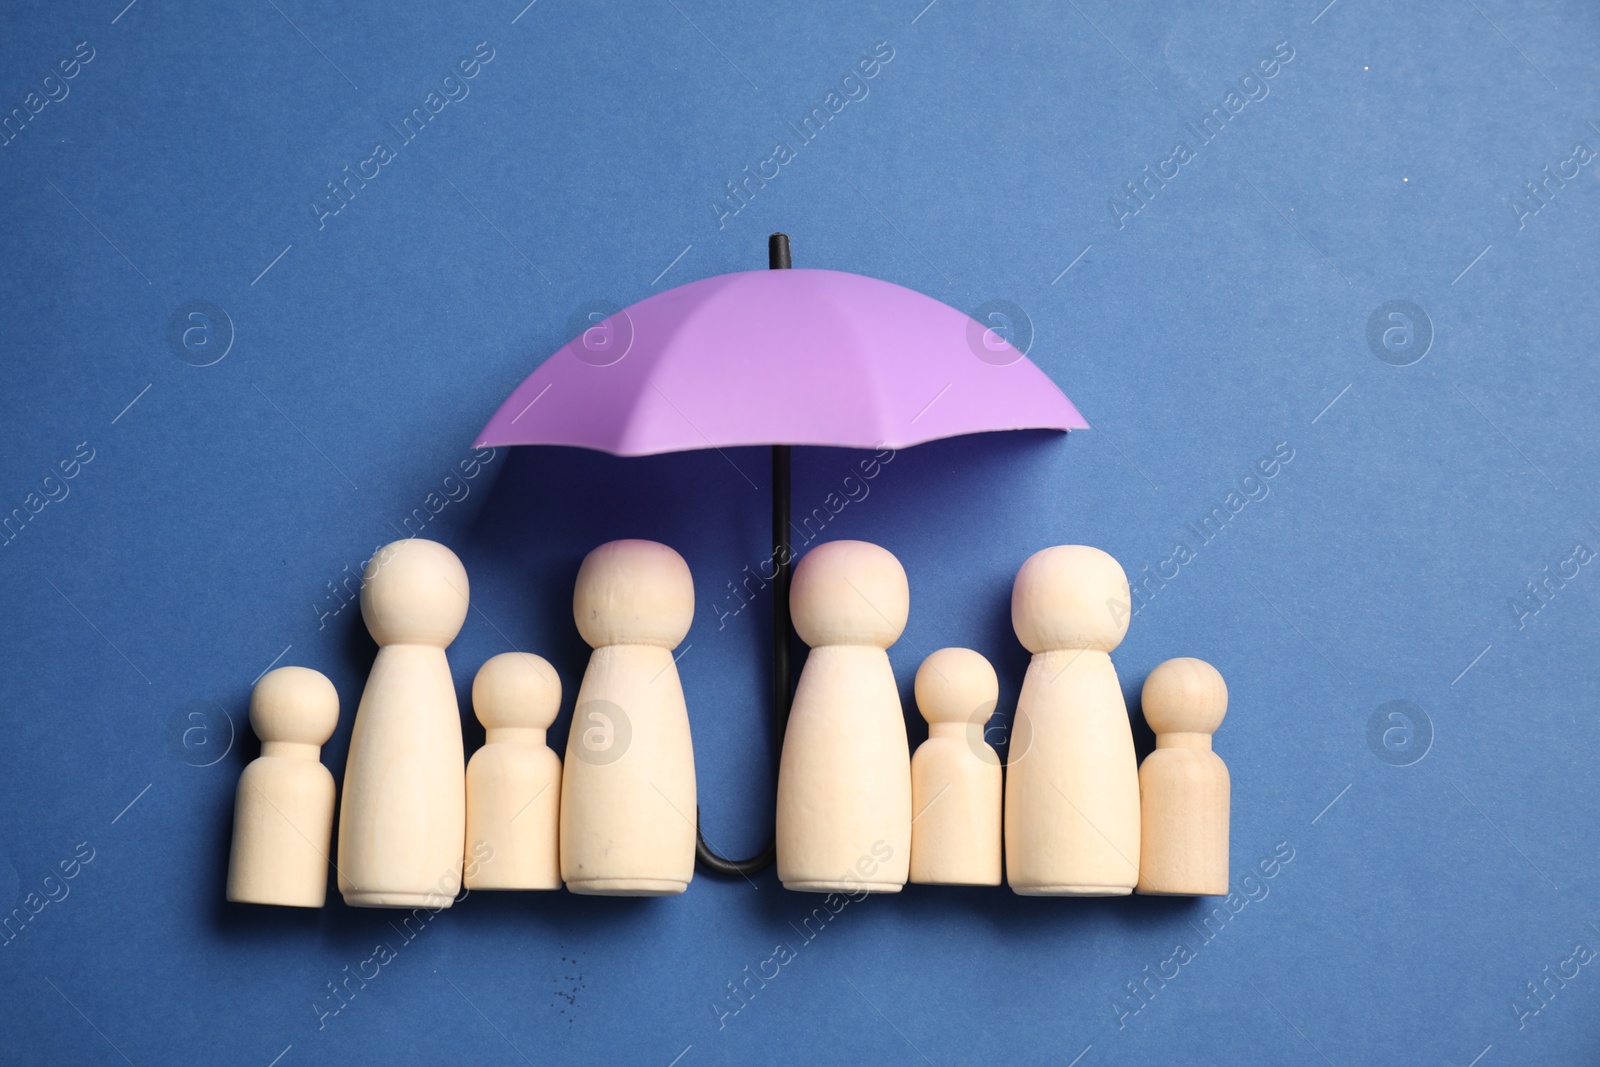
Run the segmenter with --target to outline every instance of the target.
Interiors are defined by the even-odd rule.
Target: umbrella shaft
[[[788,236],[782,233],[774,233],[769,238],[769,269],[792,269],[792,264],[790,242]]]
[[[792,559],[790,536],[790,445],[773,445],[772,450],[773,597],[773,712],[776,746],[780,751],[791,704],[791,645],[790,590]]]
[[[772,473],[773,653],[772,711],[774,728],[774,765],[779,761],[792,699],[790,650],[792,631],[789,599],[792,562],[792,549],[790,539],[790,445],[774,445],[771,451]],[[770,866],[775,856],[775,842],[770,842],[756,855],[744,860],[732,860],[720,855],[708,845],[700,829],[697,809],[697,859],[701,866],[715,873],[748,877]],[[769,237],[769,269],[792,269],[791,244],[787,234],[775,233]]]
[[[792,559],[790,539],[790,445],[772,445],[772,503],[774,590],[773,645],[773,711],[777,748],[780,752],[791,704],[791,679],[790,656],[792,629],[789,598]],[[779,232],[769,236],[769,269],[780,270],[793,269],[789,235]]]

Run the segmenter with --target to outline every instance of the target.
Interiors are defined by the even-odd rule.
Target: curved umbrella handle
[[[772,696],[775,751],[780,754],[792,700],[790,647],[792,632],[789,598],[792,558],[789,536],[790,508],[790,445],[776,445],[772,447],[774,577],[772,585],[774,599],[773,622],[773,685]],[[699,864],[709,872],[729,876],[749,876],[765,869],[775,859],[775,841],[769,843],[754,856],[741,860],[727,859],[712,849],[701,832],[697,807],[696,854]]]
[[[780,754],[792,700],[790,650],[793,631],[790,617],[789,598],[792,558],[789,536],[790,518],[790,445],[773,445],[772,452],[773,597],[773,710],[776,750]],[[741,860],[729,859],[720,855],[707,843],[700,828],[697,807],[696,854],[698,863],[710,872],[727,876],[749,876],[766,869],[775,859],[775,841],[771,841],[754,856]],[[790,269],[792,265],[789,237],[781,232],[769,236],[769,269]]]

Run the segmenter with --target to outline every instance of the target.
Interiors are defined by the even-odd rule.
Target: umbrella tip
[[[770,269],[792,269],[792,261],[789,236],[784,233],[778,232],[770,235],[768,244]]]

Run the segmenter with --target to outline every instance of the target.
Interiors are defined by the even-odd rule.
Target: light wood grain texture
[[[1222,722],[1227,709],[1228,691],[1221,674],[1207,662],[1191,658],[1176,658],[1158,665],[1145,680],[1142,692],[1143,715],[1156,735],[1156,747],[1139,769],[1144,839],[1138,890],[1141,894],[1174,895],[1227,895],[1229,880],[1230,773],[1212,749],[1212,735]]]
[[[795,631],[811,649],[800,676],[783,744],[778,783],[776,844],[778,876],[787,889],[802,891],[899,892],[909,875],[912,811],[909,745],[899,696],[886,651],[903,631],[909,612],[909,589],[904,570],[894,556],[881,547],[857,541],[837,541],[818,546],[801,559],[792,575],[791,608]]]
[[[289,666],[270,671],[258,681],[251,696],[250,722],[262,743],[260,756],[245,767],[238,784],[226,896],[229,901],[316,908],[325,903],[335,796],[334,777],[320,762],[320,749],[338,725],[338,695],[328,678],[308,668]]]
[[[552,666],[540,656],[509,651],[487,660],[475,677],[472,694],[475,712],[486,731],[485,744],[469,760],[466,775],[467,854],[464,858],[464,885],[470,889],[509,889],[548,890],[561,888],[558,838],[562,764],[546,743],[546,732],[558,713],[562,685]]]
[[[1020,895],[1112,896],[1129,894],[1139,879],[1140,813],[1137,763],[1126,705],[1109,655],[1125,634],[1129,613],[1129,587],[1123,568],[1106,552],[1087,546],[1058,546],[1035,553],[1020,569],[1013,588],[1012,619],[1019,641],[1034,654],[1024,678],[1008,753],[1005,810],[1005,846],[1008,884]]]
[[[912,756],[913,811],[910,880],[915,883],[999,886],[1002,874],[1002,771],[999,757],[984,739],[984,731],[998,701],[998,682],[994,669],[981,654],[965,648],[944,648],[927,657],[917,671],[914,690],[920,712],[929,725],[929,737]]]
[[[343,789],[339,837],[338,884],[347,905],[365,907],[449,907],[460,890],[465,832],[464,756],[460,714],[445,649],[462,627],[470,604],[467,574],[459,559],[445,546],[417,538],[389,544],[369,561],[360,595],[363,617],[379,649],[356,713]]]
[[[596,895],[651,896],[683,893],[693,876],[695,852],[696,782],[689,718],[672,650],[685,638],[693,618],[693,581],[684,559],[668,546],[644,540],[622,540],[604,544],[587,555],[580,568],[573,601],[577,629],[593,650],[576,701],[562,777],[559,839],[561,874],[570,892]]]

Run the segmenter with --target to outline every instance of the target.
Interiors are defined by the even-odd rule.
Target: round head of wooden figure
[[[1199,659],[1185,657],[1166,660],[1151,671],[1143,686],[1141,702],[1147,723],[1156,734],[1180,733],[1213,734],[1222,722],[1227,709],[1228,693],[1224,679],[1212,665]]]
[[[997,703],[998,685],[996,673],[985,657],[975,651],[963,648],[943,648],[929,655],[918,668],[914,684],[915,700],[922,716],[929,724],[946,723],[986,724]]]
[[[467,573],[459,558],[444,545],[428,540],[413,538],[390,543],[373,556],[365,571],[361,595],[362,614],[369,631],[378,645],[413,644],[446,647],[458,634],[468,614],[469,592]]]
[[[320,747],[330,738],[337,724],[339,712],[339,699],[333,684],[318,671],[298,666],[286,666],[270,671],[257,682],[252,693],[250,715],[252,729],[263,743],[282,742]]]
[[[1106,552],[1089,546],[1072,545],[1047,548],[1035,553],[1020,567],[1012,591],[1012,624],[1021,643],[1032,653],[1071,649],[1084,649],[1110,652],[1124,639],[1131,611],[1129,582],[1120,564]]]
[[[694,614],[694,590],[691,572],[680,554],[664,544],[643,540],[618,540],[599,546],[586,556],[578,572],[573,601],[574,618],[582,638],[592,647],[634,644],[675,648],[687,635]]]
[[[547,729],[557,716],[561,697],[561,684],[553,667],[541,657],[530,653],[508,652],[493,656],[481,666],[473,681],[472,698],[475,714],[486,730],[506,728]]]
[[[902,634],[909,614],[909,587],[905,571],[897,559],[884,548],[866,542],[843,540],[822,544],[805,555],[794,569],[790,597],[791,612],[794,629],[807,646],[814,648],[827,645],[861,645],[888,649]]]

